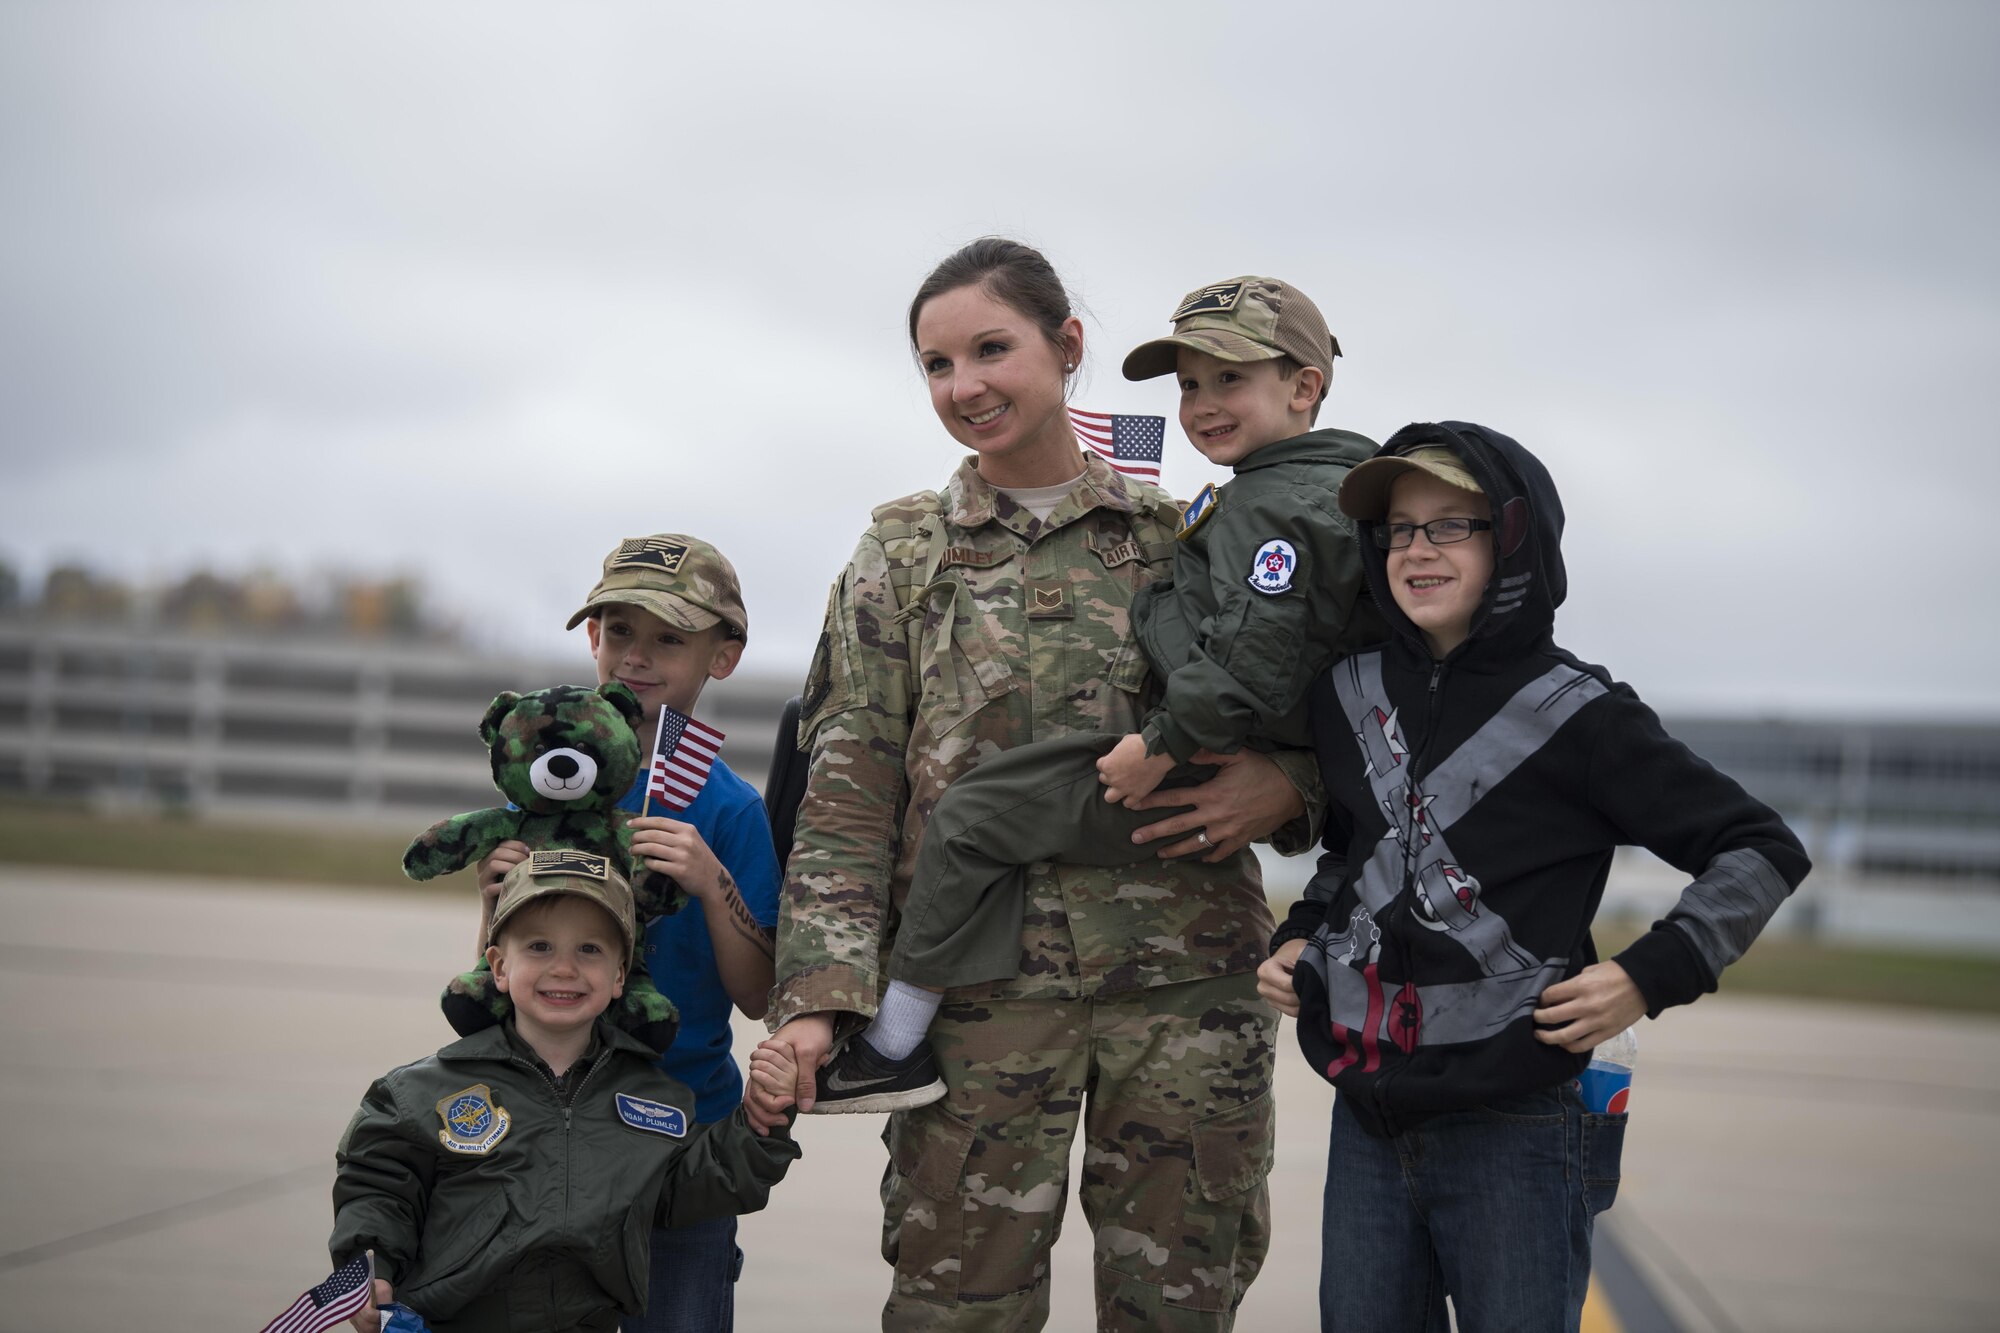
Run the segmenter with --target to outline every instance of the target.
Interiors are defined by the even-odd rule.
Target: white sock
[[[908,1057],[925,1040],[928,1029],[941,1002],[942,995],[892,979],[875,1018],[862,1034],[871,1046],[888,1059],[898,1061]]]

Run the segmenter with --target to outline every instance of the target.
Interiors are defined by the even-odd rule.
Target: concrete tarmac
[[[472,948],[470,897],[240,885],[0,865],[0,1180],[0,1332],[256,1329],[325,1273],[332,1146],[370,1078],[449,1039],[434,996]],[[2000,1326],[2000,1021],[1790,1001],[1714,997],[1645,1026],[1618,1206],[1601,1221],[1657,1296],[1671,1325],[1687,1330],[1984,1330]],[[806,1154],[765,1213],[745,1219],[738,1324],[744,1332],[872,1329],[888,1279],[878,1255],[879,1117],[810,1117],[799,1128]],[[1331,1093],[1298,1058],[1284,1032],[1273,1254],[1238,1317],[1239,1329],[1282,1332],[1315,1328],[1318,1221]],[[1090,1328],[1089,1234],[1073,1204],[1055,1262],[1053,1330]],[[1617,1328],[1616,1314],[1594,1297],[1590,1323]],[[739,1051],[758,1039],[759,1025],[741,1023]]]

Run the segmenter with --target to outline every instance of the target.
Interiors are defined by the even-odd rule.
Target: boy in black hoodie
[[[1328,1168],[1320,1297],[1325,1328],[1445,1328],[1444,1295],[1451,1294],[1460,1330],[1578,1328],[1587,1283],[1592,1219],[1615,1195],[1625,1116],[1586,1114],[1576,1084],[1593,1048],[1637,1020],[1711,991],[1809,869],[1801,845],[1776,814],[1670,737],[1631,689],[1555,645],[1550,629],[1567,587],[1558,545],[1564,516],[1548,471],[1514,440],[1473,424],[1409,425],[1345,479],[1339,505],[1358,522],[1366,578],[1393,631],[1385,647],[1343,659],[1321,677],[1312,696],[1313,733],[1331,808],[1318,872],[1273,937],[1259,992],[1297,1022],[1304,1055],[1338,1089]],[[1589,929],[1618,845],[1640,844],[1694,877],[1672,911],[1613,960],[1598,962]]]

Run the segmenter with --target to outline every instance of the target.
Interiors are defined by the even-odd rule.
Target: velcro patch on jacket
[[[1180,521],[1177,537],[1183,539],[1192,533],[1214,510],[1218,492],[1212,482],[1205,485],[1181,512]]]
[[[491,1151],[504,1138],[510,1127],[510,1118],[504,1109],[498,1106],[488,1085],[476,1084],[438,1100],[435,1107],[445,1127],[439,1131],[440,1142],[448,1150],[463,1154],[482,1155]]]
[[[1262,544],[1253,559],[1247,582],[1254,590],[1267,595],[1276,595],[1288,591],[1292,586],[1298,563],[1295,549],[1289,541],[1273,537]]]
[[[957,566],[976,568],[988,568],[1002,563],[1010,557],[1004,551],[989,551],[970,546],[959,545],[947,548],[940,562],[939,569]]]
[[[616,1112],[623,1122],[637,1129],[677,1138],[685,1137],[687,1130],[686,1116],[680,1109],[671,1105],[648,1100],[617,1092],[614,1097]]]
[[[1026,610],[1028,619],[1073,619],[1074,611],[1068,581],[1059,580],[1029,580],[1025,589],[1027,603]]]
[[[1105,548],[1093,548],[1107,570],[1144,558],[1144,550],[1138,541],[1129,539]]]

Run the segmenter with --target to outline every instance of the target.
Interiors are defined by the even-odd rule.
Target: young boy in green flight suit
[[[693,1093],[655,1066],[656,1053],[602,1017],[622,990],[635,943],[634,901],[628,882],[600,855],[569,850],[532,851],[507,873],[490,928],[487,954],[496,986],[513,1002],[507,1018],[375,1081],[341,1140],[336,1156],[335,1227],[329,1244],[336,1266],[372,1250],[376,1275],[371,1307],[354,1318],[356,1328],[375,1328],[376,1308],[396,1301],[422,1316],[432,1333],[609,1333],[646,1303],[650,1230],[760,1209],[799,1151],[782,1121],[767,1133],[750,1128],[742,1108],[713,1124],[695,1124]],[[757,1057],[776,1079],[786,1078],[785,1052],[773,1049]]]
[[[1308,747],[1305,701],[1311,681],[1338,656],[1382,637],[1382,621],[1365,598],[1360,552],[1336,496],[1347,471],[1376,452],[1374,443],[1349,431],[1313,429],[1339,347],[1317,308],[1301,291],[1273,278],[1246,276],[1204,286],[1187,295],[1172,314],[1173,333],[1137,347],[1124,361],[1125,378],[1140,381],[1174,373],[1180,388],[1179,423],[1198,452],[1236,473],[1223,487],[1206,486],[1183,511],[1171,578],[1142,588],[1130,608],[1139,643],[1166,690],[1141,731],[1121,737],[1083,733],[1006,750],[955,780],[940,799],[924,838],[888,967],[890,982],[872,1024],[839,1047],[820,1073],[812,1113],[887,1111],[926,1104],[945,1094],[925,1036],[945,989],[1016,975],[1028,862],[1122,865],[1144,856],[1131,835],[1163,814],[1127,808],[1162,784],[1187,785],[1212,773],[1199,760],[1251,746]]]

